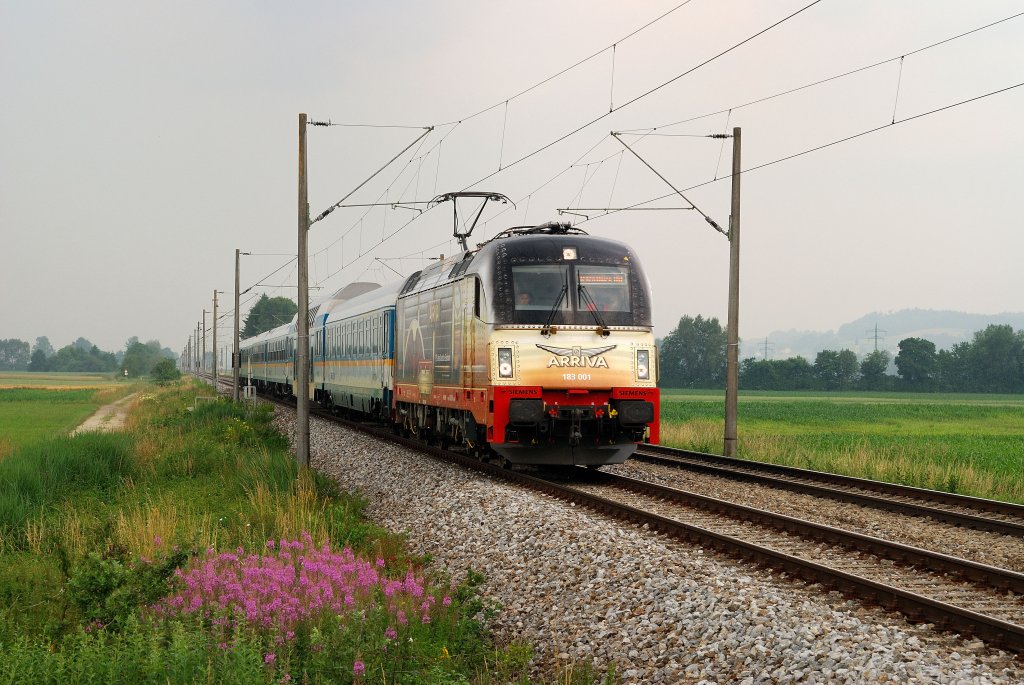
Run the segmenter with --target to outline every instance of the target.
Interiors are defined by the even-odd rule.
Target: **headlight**
[[[498,372],[500,378],[513,378],[512,352],[512,348],[498,348]]]
[[[641,380],[650,380],[650,368],[649,364],[650,358],[650,351],[645,349],[637,351],[636,361],[637,363],[637,377]]]

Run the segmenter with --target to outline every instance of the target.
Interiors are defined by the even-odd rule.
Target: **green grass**
[[[742,392],[738,408],[738,454],[742,457],[1017,502],[1024,502],[1024,397],[1018,396],[793,392]],[[666,391],[662,397],[662,444],[721,454],[724,425],[724,399],[719,391]]]
[[[55,390],[18,388],[14,389],[0,389],[0,441],[7,443],[6,448],[0,443],[0,455],[14,447],[22,446],[49,436],[66,433],[74,428],[98,409],[100,403],[94,400],[97,391],[91,389],[71,390]]]
[[[0,387],[0,459],[16,448],[44,439],[65,434],[79,425],[100,407],[116,400],[138,389],[140,384],[113,384],[108,383],[80,387],[68,386],[63,387],[38,385],[33,387]]]
[[[430,574],[424,560],[408,555],[403,540],[366,522],[362,516],[365,500],[339,491],[334,482],[312,472],[299,473],[284,438],[272,428],[269,408],[220,401],[195,403],[196,394],[210,393],[204,385],[181,383],[143,395],[124,433],[50,438],[20,446],[0,461],[0,682],[239,682],[280,682],[287,672],[295,682],[352,682],[352,658],[372,659],[377,647],[363,643],[365,631],[340,630],[333,614],[313,632],[300,632],[294,642],[270,645],[258,630],[237,632],[229,648],[211,636],[210,620],[147,621],[145,609],[175,586],[169,571],[210,549],[265,553],[267,539],[298,539],[305,530],[317,545],[348,546],[366,559],[382,558],[388,577],[403,578],[409,568]],[[416,643],[403,647],[404,665],[384,676],[388,682],[457,683],[527,682],[528,646],[494,649],[478,617],[494,611],[475,591],[481,577],[470,574],[471,581],[452,592],[454,619],[417,625]],[[588,683],[603,681],[592,669],[581,668],[569,678],[556,673],[557,682]],[[17,396],[13,405],[54,398],[43,390]],[[332,645],[323,658],[309,648],[313,637]],[[277,664],[264,663],[268,648],[278,653]],[[81,395],[63,394],[70,407],[88,393]],[[447,579],[437,576],[440,587],[448,588]]]

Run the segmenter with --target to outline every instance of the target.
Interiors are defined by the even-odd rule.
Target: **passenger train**
[[[394,284],[352,283],[310,308],[310,400],[339,413],[354,413],[392,423],[396,430],[516,464],[578,465],[597,466],[624,462],[641,442],[658,443],[660,397],[657,385],[657,350],[652,332],[651,293],[641,265],[630,248],[619,242],[590,235],[566,224],[511,228],[476,248],[442,259]],[[296,394],[296,321],[241,342],[240,382],[283,397]],[[223,374],[231,374],[228,349],[217,355]]]

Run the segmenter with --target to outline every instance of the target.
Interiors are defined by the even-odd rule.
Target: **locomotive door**
[[[388,368],[387,361],[390,355],[388,342],[390,329],[387,312],[375,315],[374,320],[374,362],[372,387],[379,388],[380,394],[379,400],[380,404],[379,412],[390,401],[387,393],[388,383]]]
[[[457,309],[460,313],[461,335],[460,355],[461,359],[460,372],[461,385],[464,392],[464,398],[468,398],[467,391],[473,387],[473,371],[475,363],[475,341],[474,337],[475,329],[474,323],[476,292],[476,279],[472,277],[462,279],[458,291],[461,296],[461,306]]]

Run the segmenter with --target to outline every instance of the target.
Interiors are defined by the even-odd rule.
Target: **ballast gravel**
[[[488,479],[314,417],[310,426],[312,466],[336,479],[347,490],[362,492],[369,501],[368,516],[394,532],[406,532],[413,552],[427,554],[458,580],[470,569],[485,573],[484,594],[502,607],[490,626],[500,643],[523,642],[534,646],[533,676],[552,682],[558,669],[586,662],[602,673],[611,667],[625,683],[952,683],[1024,683],[1024,662],[975,640],[942,633],[811,585],[591,512],[516,486]],[[277,407],[275,422],[290,436],[295,412]]]

